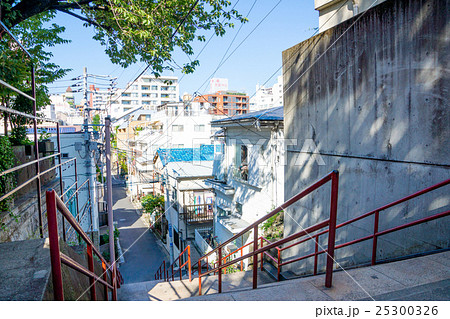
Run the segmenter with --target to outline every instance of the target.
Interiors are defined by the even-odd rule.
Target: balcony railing
[[[213,211],[213,205],[212,203],[210,204],[206,204],[186,205],[184,206],[182,215],[185,222],[190,223],[205,222],[212,221],[214,216]]]

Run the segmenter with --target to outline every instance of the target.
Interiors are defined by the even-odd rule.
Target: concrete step
[[[221,294],[212,294],[182,299],[188,301],[302,301],[343,300],[347,301],[356,300],[450,300],[450,251],[383,264],[333,272],[333,286],[329,288],[324,287],[325,275],[313,276],[273,283],[258,285],[258,289],[228,291]]]
[[[197,276],[190,283],[188,279],[167,282],[161,281],[151,281],[124,285],[119,289],[118,296],[119,300],[129,301],[133,300],[166,301],[183,299],[198,296],[199,281]],[[251,289],[253,275],[252,271],[245,271],[222,275],[222,291],[241,291],[247,289]],[[218,275],[208,276],[202,278],[202,295],[218,294]],[[258,271],[258,282],[262,284],[273,283],[274,279],[265,272]]]

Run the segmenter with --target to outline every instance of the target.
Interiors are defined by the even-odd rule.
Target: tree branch
[[[95,21],[82,16],[68,10],[64,9],[57,9],[58,11],[63,12],[67,14],[71,15],[77,18],[90,24],[106,30],[108,31],[112,31],[113,30],[109,27],[103,26],[98,23]]]

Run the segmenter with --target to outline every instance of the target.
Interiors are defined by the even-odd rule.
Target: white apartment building
[[[258,84],[256,86],[256,91],[254,96],[250,98],[250,105],[249,107],[251,112],[281,106],[283,106],[283,81],[282,76],[277,76],[277,82],[271,87],[267,88]]]
[[[158,149],[189,148],[198,148],[202,145],[211,144],[211,137],[216,129],[212,129],[210,122],[219,117],[210,114],[206,109],[200,107],[198,103],[187,105],[181,102],[176,103],[170,103],[159,107],[157,111],[151,115],[151,121],[142,130],[138,132],[133,141],[130,145],[134,152],[135,156],[132,164],[136,171],[135,176],[129,176],[129,189],[133,197],[138,194],[138,189],[153,189],[153,185],[148,185],[144,180],[151,180],[153,175],[153,159]]]
[[[73,99],[67,99],[67,96],[65,94],[61,95],[57,94],[55,95],[50,95],[50,99],[51,103],[40,110],[43,117],[48,118],[54,120],[58,120],[62,121],[66,125],[81,125],[83,122],[83,117],[80,111],[75,108],[75,106],[70,104],[69,101],[73,101]]]
[[[165,103],[179,102],[179,89],[178,78],[173,76],[162,76],[158,78],[150,75],[142,75],[133,83],[128,83],[127,88],[117,90],[112,98],[111,113],[112,118],[117,118],[131,110],[141,106],[149,110],[156,110],[157,107]]]

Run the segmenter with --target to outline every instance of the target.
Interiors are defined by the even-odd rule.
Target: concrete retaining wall
[[[283,52],[284,76],[285,138],[298,140],[297,145],[288,147],[285,175],[285,198],[289,198],[335,168],[340,171],[338,222],[342,222],[446,179],[450,177],[450,154],[449,65],[449,0],[396,0],[383,3],[370,10],[295,46]],[[382,237],[376,254],[382,259],[429,250],[449,247],[449,217]],[[380,214],[380,230],[408,222],[446,210],[450,205],[450,186],[389,210]],[[287,210],[285,216],[285,237],[328,217],[330,189],[326,187]],[[361,264],[370,260],[372,243],[369,241],[337,251],[337,260],[343,265]],[[337,234],[337,242],[341,243],[373,233],[373,217],[342,229]],[[311,245],[292,249],[284,255],[285,260],[306,252],[313,252]],[[299,273],[312,271],[307,262],[291,264],[291,270]],[[301,148],[308,138],[317,147]],[[326,248],[326,237],[320,243]]]

